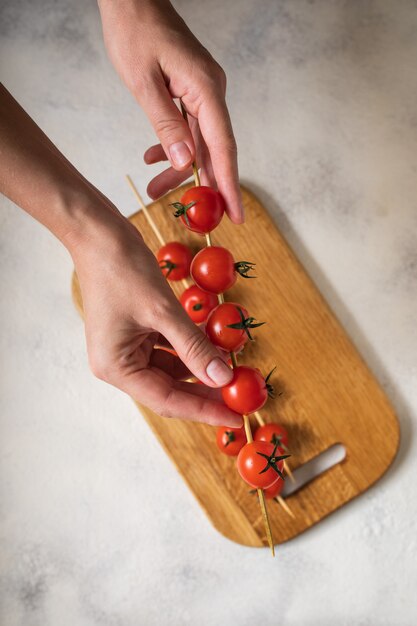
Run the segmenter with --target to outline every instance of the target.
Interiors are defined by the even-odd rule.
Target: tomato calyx
[[[278,466],[278,463],[286,459],[291,455],[287,454],[283,455],[276,455],[278,447],[279,447],[277,442],[274,446],[273,452],[269,455],[265,454],[261,452],[256,452],[258,455],[263,457],[267,461],[264,469],[258,473],[261,474],[267,472],[271,468],[278,474],[280,478],[284,480],[284,476]]]
[[[248,275],[248,272],[253,271],[256,264],[251,262],[245,261],[234,262],[234,268],[237,273],[244,278],[256,278],[256,276],[252,275]]]
[[[175,202],[170,204],[176,209],[173,215],[177,218],[183,216],[185,220],[188,227],[190,226],[189,217],[188,219],[187,211],[191,208],[196,204],[196,200],[184,205],[180,202]]]
[[[250,329],[259,327],[265,324],[265,322],[254,323],[256,318],[250,317],[245,318],[243,311],[240,307],[235,307],[238,311],[242,321],[228,325],[225,327],[240,330],[244,330],[250,340],[253,341],[253,337],[251,336]]]
[[[194,311],[198,311],[202,309],[203,308],[203,304],[199,302],[199,303],[194,304],[192,308]]]
[[[288,449],[286,445],[282,443],[282,435],[278,435],[275,433],[274,433],[271,438],[270,441],[274,446],[276,445],[283,449],[284,451],[288,451]]]
[[[225,431],[225,434],[227,438],[227,442],[225,443],[225,447],[226,447],[232,442],[236,440],[235,433],[232,431]]]
[[[269,381],[269,380],[273,373],[276,369],[276,365],[269,373],[265,379],[266,388],[268,393],[268,397],[273,398],[271,399],[275,398],[275,391],[273,386]]]
[[[177,264],[176,264],[171,261],[167,259],[163,259],[159,261],[160,268],[163,270],[167,269],[168,270],[166,274],[165,275],[166,278],[168,278],[170,273],[177,267]]]

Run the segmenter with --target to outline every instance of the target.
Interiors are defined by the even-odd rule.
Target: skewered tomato
[[[283,478],[283,460],[289,455],[283,455],[277,454],[277,447],[267,442],[258,441],[254,441],[245,445],[239,453],[237,460],[237,468],[243,480],[253,487],[265,489],[271,486],[278,480]]]
[[[266,441],[271,443],[275,445],[276,443],[280,446],[287,448],[288,446],[288,434],[285,428],[279,424],[275,423],[268,423],[258,427],[254,435],[254,440],[259,441]]]
[[[190,189],[181,197],[181,201],[171,204],[176,210],[174,216],[179,217],[187,228],[195,232],[202,234],[208,233],[215,229],[220,222],[223,216],[225,209],[225,204],[223,198],[219,192],[207,186],[195,186]]]
[[[254,276],[249,276],[248,272],[254,268],[254,264],[250,262],[244,261],[235,262],[231,252],[224,248],[219,246],[208,246],[197,253],[194,258],[191,267],[191,274],[196,284],[206,291],[217,294],[222,293],[231,288],[234,284],[238,273],[245,278],[254,278]]]
[[[230,456],[237,456],[241,449],[247,442],[247,440],[244,427],[238,428],[231,428],[222,426],[218,428],[216,438],[217,444],[221,452]]]
[[[190,249],[182,243],[173,241],[175,242],[170,242],[160,248],[157,254],[157,260],[165,277],[173,281],[179,281],[189,276],[192,257],[192,253]]]
[[[213,294],[204,291],[196,285],[192,285],[184,291],[180,298],[180,301],[190,318],[197,324],[204,322],[207,318],[210,312],[215,308],[218,303],[217,297]]]
[[[240,305],[235,303],[228,302],[220,304],[211,312],[208,318],[206,328],[206,333],[212,343],[228,351],[239,351],[244,345],[248,339],[253,340],[249,329],[261,326],[264,323],[254,323],[255,318],[248,316],[247,310]]]
[[[230,383],[223,387],[221,391],[224,402],[230,409],[240,414],[249,414],[259,410],[263,407],[267,400],[268,396],[273,396],[273,387],[268,383],[271,372],[265,380],[259,370],[246,366],[238,366],[233,371],[233,377]]]

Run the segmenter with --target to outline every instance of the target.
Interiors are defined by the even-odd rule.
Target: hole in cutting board
[[[287,477],[282,494],[283,497],[288,497],[296,492],[323,473],[344,460],[346,456],[346,447],[339,443],[333,445],[304,464],[293,471],[294,483]]]

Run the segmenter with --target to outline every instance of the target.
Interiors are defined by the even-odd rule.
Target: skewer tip
[[[295,478],[287,462],[284,459],[284,470],[287,475],[292,483],[295,483]]]
[[[294,514],[288,505],[285,501],[281,496],[277,496],[277,500],[279,504],[280,504],[287,514],[291,516],[294,520],[296,518]]]

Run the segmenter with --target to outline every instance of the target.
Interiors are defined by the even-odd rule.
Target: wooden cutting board
[[[256,331],[256,338],[239,361],[259,367],[265,373],[278,366],[272,383],[283,394],[268,402],[262,413],[266,421],[279,421],[288,429],[292,456],[291,467],[295,469],[336,443],[343,443],[347,452],[345,460],[319,476],[287,499],[296,519],[291,518],[273,501],[268,508],[274,540],[278,544],[295,537],[364,491],[384,474],[394,459],[399,443],[399,424],[388,399],[321,295],[261,204],[248,189],[242,188],[247,219],[245,225],[235,226],[226,217],[212,235],[213,243],[231,249],[236,260],[256,261],[256,280],[240,280],[227,294],[227,299],[242,303],[254,317],[268,323]],[[249,546],[267,546],[262,517],[257,497],[251,494],[235,469],[235,460],[218,453],[215,441],[215,428],[201,424],[162,418],[143,406],[138,405],[143,415],[216,529],[231,540]],[[149,210],[166,241],[180,240],[196,250],[204,246],[204,238],[185,229],[172,215],[171,203],[180,199],[186,185],[149,205]],[[161,247],[140,210],[130,218],[154,253]],[[72,288],[75,304],[82,314],[82,300],[77,279],[74,274]],[[173,289],[178,296],[184,287],[173,284]]]

